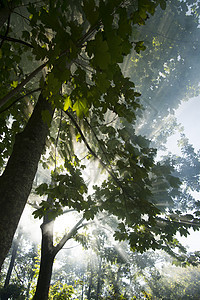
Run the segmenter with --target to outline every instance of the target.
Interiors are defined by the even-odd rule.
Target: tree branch
[[[196,222],[194,222],[187,220],[188,221],[181,219],[181,215],[180,217],[180,220],[171,220],[163,219],[160,217],[156,217],[156,221],[157,220],[161,222],[170,223],[168,224],[174,223],[179,224],[184,226],[185,225],[190,226],[194,226],[200,228],[200,223]]]
[[[124,189],[122,185],[117,178],[109,168],[102,160],[102,159],[98,157],[96,153],[92,150],[87,141],[80,127],[76,121],[71,114],[67,111],[65,111],[65,112],[71,120],[80,134],[83,141],[89,151],[92,155],[94,157],[98,160],[103,167],[113,179],[118,186],[124,191]]]
[[[80,224],[83,222],[84,218],[81,218],[69,232],[70,233],[65,234],[59,243],[55,246],[53,252],[54,250],[55,255],[60,251],[68,240],[76,233],[79,228]]]
[[[17,95],[18,92],[33,78],[46,66],[48,62],[46,62],[44,63],[37,68],[24,79],[17,87],[12,90],[2,98],[0,100],[0,108],[9,100],[14,96]]]
[[[26,84],[27,83],[33,78],[48,64],[49,60],[48,60],[36,69],[19,84],[16,88],[12,90],[6,95],[2,98],[0,100],[0,108],[11,98],[17,94]],[[91,34],[95,34],[93,33],[97,30],[100,25],[99,21],[94,27],[90,28],[86,34],[80,39],[77,42],[77,47],[80,48],[83,46],[86,41],[90,38]],[[68,54],[69,53],[69,49],[68,49],[64,51],[59,55],[60,58]]]
[[[3,43],[5,40],[10,41],[15,43],[19,43],[22,44],[31,48],[34,48],[31,44],[19,39],[14,38],[10,37],[7,36],[8,32],[7,34],[4,35],[6,36],[0,35],[1,40],[2,39],[0,47],[1,48]]]
[[[107,163],[108,163],[111,170],[113,171],[112,166],[111,167],[110,162],[107,156],[107,154],[101,144],[101,143],[94,130],[88,121],[86,117],[84,119],[86,122],[88,126],[91,130],[94,136],[98,143],[100,148],[106,159]]]
[[[62,215],[66,214],[67,213],[76,211],[76,209],[67,209],[66,211],[65,209],[62,213]]]
[[[23,95],[15,100],[14,102],[9,105],[9,106],[2,110],[0,110],[0,114],[7,110],[11,107],[17,102],[24,98],[25,97],[30,95],[36,92],[41,91],[41,88],[38,88],[34,90],[27,93],[28,94]]]

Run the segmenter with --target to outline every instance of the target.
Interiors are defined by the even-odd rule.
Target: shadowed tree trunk
[[[43,224],[41,225],[42,235],[41,255],[40,268],[38,280],[35,294],[33,298],[33,300],[48,300],[48,297],[50,284],[52,273],[54,259],[57,254],[62,248],[65,244],[76,232],[83,221],[83,218],[78,221],[68,234],[65,234],[59,243],[55,246],[53,244],[53,236],[54,220],[51,218],[49,218],[48,213],[44,216],[43,220]],[[49,198],[47,201],[51,201]]]
[[[12,251],[11,256],[11,258],[9,266],[7,273],[6,278],[4,285],[4,290],[9,285],[11,276],[15,261],[17,255],[17,251],[19,246],[19,243],[21,239],[22,233],[22,231],[19,231],[17,238],[13,241]],[[7,300],[9,297],[9,295],[4,294],[1,296],[1,300]]]
[[[13,150],[4,172],[0,178],[0,268],[11,246],[14,235],[29,195],[31,191],[32,185],[37,169],[40,157],[45,147],[46,138],[49,131],[47,124],[43,122],[42,116],[41,112],[48,110],[52,117],[53,111],[50,103],[48,103],[43,97],[41,93],[38,100],[38,101],[32,114],[23,132],[17,134],[13,148]]]
[[[50,284],[53,266],[54,259],[56,254],[55,249],[53,245],[53,231],[54,221],[49,221],[48,218],[47,214],[44,218],[43,224],[41,225],[42,235],[41,256],[40,266],[40,270],[37,285],[35,294],[33,299],[36,300],[43,300],[48,299],[49,288]]]

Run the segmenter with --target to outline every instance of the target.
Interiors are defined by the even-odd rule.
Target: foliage
[[[199,25],[199,5],[198,1],[188,1],[182,2],[174,0],[168,1],[164,12],[158,6],[153,17],[148,19],[145,26],[134,28],[133,37],[142,40],[147,49],[139,54],[132,50],[130,55],[126,58],[123,65],[123,72],[134,81],[136,89],[142,94],[141,99],[141,103],[144,109],[141,113],[143,118],[138,120],[139,133],[148,137],[151,141],[154,147],[162,147],[166,141],[167,137],[171,135],[177,126],[173,116],[174,112],[183,100],[187,100],[192,97],[199,95],[199,60],[197,54],[199,50],[199,36],[200,32]]]
[[[174,236],[178,230],[186,236],[191,223],[183,223],[173,219],[166,206],[160,210],[161,197],[168,197],[170,205],[174,206],[174,198],[178,195],[180,182],[173,175],[173,166],[155,162],[156,151],[152,149],[148,140],[137,132],[136,120],[141,108],[139,101],[140,94],[137,90],[142,86],[148,91],[155,92],[159,83],[169,74],[173,75],[171,80],[177,77],[177,73],[183,73],[182,52],[177,57],[177,52],[169,58],[162,56],[166,49],[158,38],[151,35],[150,48],[146,47],[144,40],[137,35],[136,28],[143,33],[142,25],[148,26],[148,19],[159,7],[166,9],[165,1],[155,1],[139,0],[137,5],[129,1],[114,0],[96,2],[92,0],[78,1],[58,1],[26,2],[22,9],[22,13],[18,13],[18,7],[12,8],[15,14],[9,28],[10,40],[6,34],[6,23],[2,28],[2,34],[5,38],[2,45],[0,62],[3,72],[1,73],[0,112],[2,158],[0,163],[2,170],[6,167],[8,157],[11,155],[15,137],[29,124],[30,116],[35,107],[38,97],[38,91],[55,109],[53,120],[47,109],[41,112],[43,121],[51,128],[47,141],[48,150],[42,158],[43,165],[49,167],[54,164],[51,184],[44,183],[37,188],[37,193],[52,201],[42,201],[39,208],[35,212],[35,217],[49,216],[52,220],[62,213],[65,207],[81,212],[86,220],[92,219],[103,212],[116,216],[119,222],[114,234],[115,238],[121,241],[128,240],[132,249],[142,252],[148,249],[164,249],[170,252],[180,246]],[[94,187],[94,195],[88,195],[87,185],[82,176],[84,168],[92,156],[107,173],[106,179]],[[132,58],[137,80],[137,89],[132,81],[123,74],[120,65],[133,48],[136,58]],[[185,16],[187,11],[185,3],[176,3],[176,9]],[[157,65],[162,57],[164,77],[157,73]],[[177,104],[166,102],[167,94],[162,103],[166,111]],[[151,73],[151,87],[144,84]],[[178,37],[182,40],[183,28],[175,23],[181,33]],[[174,71],[173,60],[175,56],[178,68]],[[169,16],[171,7],[169,8],[164,17]],[[16,24],[20,24],[26,21],[18,30]],[[193,85],[187,83],[186,87],[192,89]],[[147,118],[148,126],[152,120]],[[151,63],[145,63],[144,57]],[[162,14],[159,9],[159,19]],[[43,69],[43,76],[39,74]],[[158,119],[163,118],[160,113]],[[166,48],[171,49],[171,44]]]
[[[24,292],[24,287],[23,285],[15,284],[10,284],[5,288],[0,288],[0,297],[6,296],[10,298],[8,299],[17,300],[23,300],[25,299]]]
[[[105,211],[115,215],[121,220],[115,237],[120,240],[129,239],[132,248],[143,251],[149,248],[162,248],[163,240],[170,240],[179,226],[172,230],[172,226],[165,226],[166,231],[159,242],[154,236],[160,234],[156,225],[156,216],[160,210],[151,203],[151,175],[154,171],[154,164],[155,150],[149,147],[149,141],[143,137],[135,134],[133,126],[137,110],[140,106],[138,100],[139,93],[135,92],[133,82],[123,75],[118,64],[122,62],[125,55],[129,53],[134,43],[137,54],[144,49],[143,43],[136,40],[130,44],[130,39],[133,29],[132,25],[144,25],[150,14],[154,14],[156,8],[159,4],[164,8],[163,2],[148,2],[140,0],[137,8],[128,2],[114,1],[100,1],[98,5],[92,1],[84,1],[83,4],[57,1],[53,3],[48,1],[41,6],[30,3],[24,11],[29,19],[29,27],[21,33],[21,37],[31,46],[22,45],[23,49],[31,52],[34,61],[45,61],[47,72],[46,76],[40,79],[39,87],[34,81],[34,88],[41,88],[43,96],[55,106],[56,110],[49,139],[50,147],[50,157],[55,164],[55,174],[52,180],[54,184],[50,187],[45,183],[38,188],[39,194],[48,194],[52,199],[51,203],[42,200],[41,207],[35,212],[35,216],[41,217],[47,210],[55,217],[61,213],[64,205],[83,212],[86,219],[93,218],[98,212]],[[101,187],[95,187],[95,195],[86,197],[86,187],[81,178],[81,166],[72,142],[75,136],[79,143],[85,144],[84,152],[93,156],[106,170],[109,176],[103,183]],[[4,120],[8,122],[12,109],[16,111],[17,102],[13,98],[10,108],[4,103],[2,116]],[[43,118],[46,123],[50,124],[50,117],[47,111],[42,111]],[[57,163],[58,157],[64,159],[64,165],[59,169]],[[11,117],[17,121],[11,123],[11,130],[15,123],[19,124],[16,113]],[[116,119],[115,125],[107,124],[106,119]],[[10,82],[9,74],[5,75],[4,81]],[[15,79],[12,85],[15,90],[18,86]],[[2,143],[9,139],[5,133]],[[26,121],[20,123],[20,128],[25,125]],[[148,215],[148,220],[143,219],[143,215]],[[32,98],[32,105],[36,102]],[[88,145],[91,139],[92,146]],[[5,40],[5,45],[10,43]],[[75,12],[72,17],[71,11]],[[174,184],[171,179],[170,185]],[[4,51],[3,56],[7,57]]]
[[[67,284],[62,284],[59,282],[57,282],[57,283],[50,287],[49,298],[51,300],[65,300],[72,299],[72,295],[74,294],[74,290],[72,286],[68,286]]]
[[[174,268],[170,267],[166,267],[160,272],[158,271],[152,274],[151,275],[151,279],[148,280],[147,283],[150,288],[150,293],[153,299],[161,299],[165,300],[178,298],[179,299],[199,299],[199,288],[200,290],[199,281],[199,275],[200,277],[199,267],[188,267],[184,269],[175,267]]]
[[[2,289],[2,293],[9,294],[16,300],[19,295],[19,299],[25,299],[25,297],[29,292],[32,282],[35,270],[34,269],[36,262],[36,254],[35,245],[32,244],[27,236],[23,233],[17,252],[16,256],[14,262],[13,260],[14,267],[11,274],[10,284],[6,288],[2,286],[5,284],[5,279],[8,271],[9,265],[8,263],[11,259],[11,253],[9,253],[5,262],[4,263],[1,274],[2,278],[1,281]]]

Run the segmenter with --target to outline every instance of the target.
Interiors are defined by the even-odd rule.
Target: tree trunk
[[[4,285],[4,290],[9,285],[11,276],[15,261],[17,254],[17,252],[19,245],[20,240],[22,235],[22,231],[21,230],[18,234],[17,238],[13,242],[13,244],[11,258],[9,266],[7,273],[6,278]],[[6,295],[6,293],[1,296],[1,300],[7,300],[9,297],[9,295]]]
[[[53,264],[56,253],[54,249],[53,242],[53,233],[54,221],[52,221],[48,220],[48,214],[44,216],[44,220],[42,226],[41,224],[42,234],[42,240],[41,255],[40,268],[38,280],[35,294],[33,300],[47,300],[48,296],[51,278],[52,274]]]
[[[40,265],[40,269],[37,286],[35,294],[33,298],[33,300],[47,300],[48,298],[48,296],[50,284],[52,272],[54,259],[54,256],[47,252],[46,254],[43,254],[41,260]]]
[[[32,114],[23,132],[16,135],[16,137],[12,153],[8,161],[7,165],[3,174],[0,178],[0,268],[11,246],[14,235],[29,195],[31,191],[32,185],[37,169],[39,160],[42,153],[44,151],[46,139],[49,131],[47,124],[43,122],[41,111],[42,112],[47,110],[52,116],[53,112],[51,104],[46,101],[40,93],[38,101]]]
[[[97,300],[99,299],[101,290],[101,280],[102,266],[102,258],[100,255],[100,260],[98,273],[97,284],[96,299]]]
[[[44,217],[43,219],[43,223],[41,226],[42,232],[42,236],[41,257],[39,275],[35,294],[33,298],[33,300],[48,300],[48,296],[50,284],[52,273],[54,259],[57,254],[62,248],[65,244],[76,232],[82,222],[83,222],[84,218],[81,218],[70,231],[67,235],[66,233],[56,246],[53,245],[53,237],[54,219],[51,218],[53,217],[49,217],[49,213],[47,212]],[[50,197],[48,197],[47,201],[51,202],[52,201]]]
[[[91,300],[91,293],[93,282],[93,271],[91,267],[91,272],[90,277],[88,290],[87,295],[88,300]]]

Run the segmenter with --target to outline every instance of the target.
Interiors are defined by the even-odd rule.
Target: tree
[[[198,84],[200,79],[197,71],[199,68],[199,60],[197,54],[199,50],[199,36],[200,32],[199,27],[199,3],[196,1],[188,1],[182,2],[174,0],[168,1],[164,12],[158,7],[153,17],[148,19],[145,26],[141,26],[135,29],[133,33],[134,37],[143,41],[147,51],[136,53],[133,48],[131,53],[126,57],[123,66],[123,72],[133,80],[138,91],[142,94],[141,99],[141,103],[143,107],[142,116],[138,121],[138,132],[143,135],[147,136],[151,141],[154,147],[161,147],[164,143],[169,135],[171,135],[176,126],[175,121],[172,116],[183,100],[187,100],[192,97],[199,95],[199,88]],[[172,126],[168,127],[168,121],[172,121]]]
[[[9,285],[12,272],[14,265],[15,260],[16,258],[17,252],[19,245],[22,233],[22,232],[19,231],[18,235],[16,239],[16,240],[13,241],[13,244],[11,258],[8,270],[5,281],[4,286],[5,291],[8,286]],[[5,294],[1,296],[1,299],[3,300],[7,300],[9,296]]]
[[[1,237],[1,252],[0,266],[11,245],[12,239],[29,194],[38,165],[39,160],[44,150],[46,140],[54,111],[65,110],[65,117],[62,121],[62,137],[69,139],[66,132],[69,127],[74,127],[75,133],[79,133],[79,139],[85,143],[90,153],[97,159],[97,155],[89,145],[79,125],[79,120],[84,118],[83,123],[87,124],[86,117],[90,117],[90,130],[98,119],[101,126],[100,134],[107,134],[107,128],[104,124],[106,110],[112,113],[117,117],[122,117],[131,122],[135,117],[135,110],[139,106],[133,83],[123,76],[118,65],[129,52],[132,46],[129,40],[132,30],[131,23],[139,23],[140,18],[146,19],[149,14],[153,14],[159,2],[150,2],[140,1],[138,7],[131,6],[129,2],[113,1],[100,1],[98,6],[94,1],[87,1],[75,3],[58,1],[54,2],[45,1],[40,4],[17,1],[12,7],[10,16],[2,28],[1,58],[1,67],[4,71],[1,75],[1,112],[2,136],[1,145],[3,149],[1,166],[6,168],[0,178],[1,213],[0,217]],[[35,61],[34,70],[28,69],[29,75],[25,76],[26,69],[23,63],[23,49],[25,53],[25,60],[30,59]],[[25,21],[29,24],[24,26],[23,31],[14,30],[11,20],[17,20],[16,24]],[[100,160],[104,167],[112,174],[105,158]],[[38,102],[36,97],[27,99],[31,95],[40,91]],[[44,77],[35,77],[45,68]],[[136,41],[137,50],[142,50],[141,44]],[[89,214],[88,207],[80,207]],[[17,10],[22,5],[22,15]],[[63,143],[63,152],[67,144]],[[9,219],[9,228],[6,226]],[[33,110],[32,114],[26,112]],[[11,61],[10,57],[15,57]]]
[[[165,248],[174,242],[173,235],[181,228],[186,235],[189,224],[184,229],[182,223],[175,223],[167,217],[158,216],[161,212],[152,201],[152,184],[158,172],[154,163],[155,150],[151,149],[148,141],[141,136],[136,135],[133,126],[137,110],[140,106],[138,100],[139,93],[135,92],[133,83],[123,75],[118,64],[122,62],[125,55],[129,53],[134,43],[137,53],[144,49],[142,42],[136,39],[131,44],[130,39],[134,25],[144,23],[148,16],[154,12],[159,3],[165,8],[165,1],[154,2],[140,0],[137,7],[126,1],[100,1],[96,4],[93,0],[75,3],[58,1],[45,1],[41,4],[35,3],[23,5],[24,19],[29,23],[24,31],[15,33],[9,20],[4,28],[2,48],[2,67],[5,71],[2,75],[1,121],[2,125],[2,134],[1,147],[3,147],[2,166],[5,170],[0,178],[1,214],[1,237],[3,248],[0,253],[2,262],[8,249],[31,188],[41,154],[45,152],[45,141],[49,147],[48,163],[52,158],[55,165],[55,173],[53,185],[43,184],[40,188],[41,194],[48,196],[50,201],[42,201],[41,206],[36,215],[45,218],[43,229],[48,225],[53,211],[53,218],[62,213],[64,207],[72,208],[83,213],[83,217],[88,220],[92,218],[99,212],[105,211],[116,216],[120,221],[114,237],[120,240],[128,239],[132,248],[143,251],[149,248]],[[85,196],[74,199],[75,193],[70,190],[69,182],[73,179],[75,184],[72,165],[79,163],[78,154],[73,143],[75,137],[81,145],[85,144],[84,156],[94,157],[107,172],[108,177],[100,187],[96,185],[93,197],[87,195],[83,183],[81,193]],[[50,259],[46,257],[48,261],[48,278],[52,269],[53,259],[57,253],[46,235],[46,245],[52,250]],[[36,65],[28,69],[28,75],[24,76],[26,72],[21,47],[27,51],[24,57],[34,59]],[[166,173],[170,187],[178,186],[177,182],[169,169]],[[64,167],[58,169],[58,152],[64,163]],[[11,220],[8,235],[6,223]],[[39,292],[38,297],[46,298],[47,294],[43,295]],[[8,36],[8,29],[12,31],[13,37]],[[36,77],[42,69],[44,75]],[[41,267],[46,259],[42,256]],[[9,60],[12,55],[16,60]],[[38,100],[34,93],[39,93]],[[15,14],[17,7],[12,9]],[[22,96],[26,101],[22,101]]]
[[[175,267],[165,266],[161,272],[155,271],[147,281],[147,285],[146,290],[150,291],[151,299],[174,299],[178,297],[180,299],[198,299],[199,295],[199,267],[189,267],[184,269]]]
[[[5,263],[2,269],[2,280],[0,292],[2,300],[10,298],[17,299],[29,299],[29,294],[32,278],[33,280],[34,273],[33,269],[35,264],[36,248],[35,246],[24,233],[20,224],[19,232],[17,229],[17,234],[13,241],[13,244],[10,250]]]

